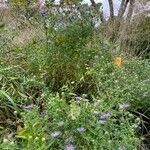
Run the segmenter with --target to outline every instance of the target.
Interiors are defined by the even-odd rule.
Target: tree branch
[[[104,14],[103,16],[103,11],[99,11],[99,9],[97,9],[96,4],[94,0],[90,0],[90,1],[92,5],[95,9],[97,12],[98,14],[99,12],[101,22],[104,23],[105,21]]]
[[[118,17],[121,18],[122,18],[124,14],[126,9],[129,2],[129,0],[122,0],[118,14]]]
[[[130,2],[127,16],[127,20],[130,24],[130,22],[133,12],[135,0],[130,0]]]

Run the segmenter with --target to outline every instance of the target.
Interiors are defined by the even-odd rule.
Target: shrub
[[[124,50],[128,50],[128,52],[129,52],[135,56],[136,56],[148,59],[150,58],[149,56],[150,54],[150,43],[149,41],[150,29],[149,25],[150,21],[150,17],[140,16],[134,18],[132,23],[124,30],[126,33],[122,32],[124,33],[122,39],[123,37],[122,43],[122,47]],[[127,35],[125,34],[127,33]]]
[[[44,149],[64,149],[67,145],[75,148],[76,149],[113,149],[111,148],[117,149],[120,147],[124,147],[128,150],[129,149],[136,149],[139,142],[135,135],[134,128],[134,124],[139,123],[138,119],[135,123],[134,120],[134,116],[127,111],[122,107],[115,110],[112,107],[114,106],[107,105],[104,100],[95,100],[92,104],[85,100],[84,98],[77,102],[73,101],[69,104],[63,99],[60,99],[59,96],[53,96],[47,93],[44,93],[45,105],[46,106],[44,112],[40,115],[36,106],[33,106],[30,110],[26,110],[22,113],[24,126],[18,128],[12,145],[17,149],[21,148],[24,149],[33,149],[37,148]],[[1,148],[7,147],[10,148],[9,144],[10,145],[12,142],[10,138],[7,142],[3,141],[3,144],[1,144]],[[19,145],[16,144],[18,138],[19,140]]]

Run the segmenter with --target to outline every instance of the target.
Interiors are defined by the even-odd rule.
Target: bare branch
[[[130,2],[127,16],[127,21],[130,22],[133,12],[135,1],[136,0],[130,0]]]
[[[122,17],[124,14],[126,9],[129,2],[129,0],[122,0],[118,14],[118,17],[121,18],[122,18]]]
[[[103,24],[105,21],[105,17],[104,19],[103,11],[99,11],[101,10],[97,9],[96,4],[94,0],[90,0],[90,1],[92,5],[95,9],[97,12],[98,14],[99,12],[100,18]]]

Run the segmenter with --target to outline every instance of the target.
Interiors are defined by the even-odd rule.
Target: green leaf
[[[17,107],[14,101],[4,90],[0,90],[0,94],[4,95],[9,101],[13,106],[15,109],[16,111],[17,109]]]

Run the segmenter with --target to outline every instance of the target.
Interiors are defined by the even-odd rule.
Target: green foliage
[[[62,4],[66,4],[68,5],[71,4],[69,5],[74,4],[79,4],[77,3],[84,1],[82,0],[60,0],[61,5]]]
[[[129,73],[131,77],[130,85],[132,85],[130,91],[132,91],[132,96],[131,94],[133,101],[132,99],[133,106],[133,110],[135,107],[135,110],[140,109],[142,109],[146,111],[150,106],[148,100],[150,97],[150,93],[149,89],[150,85],[150,78],[149,80],[150,72],[150,68],[149,61],[143,60],[134,59],[130,61],[126,64],[127,69],[125,70],[128,71],[128,76],[127,76],[129,79]]]
[[[31,1],[27,0],[11,0],[9,1],[10,5],[13,9],[11,13],[11,17],[15,18],[15,21],[19,22],[21,24],[20,27],[23,28],[27,26],[29,24],[27,24],[30,19],[30,18],[35,16],[39,10],[38,0],[29,0]]]
[[[72,81],[73,82],[79,81],[86,76],[87,69],[91,62],[98,50],[99,49],[92,49],[88,41],[93,38],[92,37],[93,33],[93,29],[91,25],[87,22],[82,22],[81,20],[77,20],[72,22],[65,27],[60,28],[62,29],[56,30],[53,29],[52,36],[50,31],[48,38],[51,38],[52,43],[50,44],[52,45],[45,45],[48,43],[42,42],[44,43],[39,43],[39,42],[34,44],[30,43],[25,47],[23,51],[26,51],[28,56],[27,56],[29,68],[29,72],[33,73],[36,77],[37,79],[42,78],[43,78],[45,82],[49,85],[51,90],[55,91],[59,91],[62,87],[68,83],[69,85]]]
[[[38,0],[29,0],[31,1],[25,0],[10,0],[9,2],[18,7],[26,7],[30,4],[32,4],[38,2]]]
[[[142,141],[137,134],[141,125],[141,121],[134,113],[140,110],[146,111],[150,106],[149,102],[150,96],[150,68],[149,61],[132,58],[127,58],[123,53],[118,57],[122,60],[120,65],[115,64],[114,59],[117,55],[111,52],[111,45],[108,45],[92,26],[91,19],[87,20],[79,17],[70,21],[64,20],[61,27],[57,26],[60,18],[51,12],[39,20],[44,19],[44,24],[40,25],[41,29],[45,36],[36,36],[28,42],[23,45],[15,46],[5,34],[8,31],[3,31],[4,36],[1,37],[2,49],[0,58],[0,114],[0,130],[3,131],[0,138],[1,144],[0,149],[29,150],[64,149],[66,145],[70,144],[76,149],[95,150],[99,149],[106,150],[124,148],[127,150],[136,150]],[[11,36],[16,35],[12,31]]]
[[[135,123],[139,123],[138,119],[134,123],[134,116],[125,110],[121,109],[115,110],[109,104],[109,106],[102,100],[94,100],[94,103],[91,103],[83,99],[79,102],[72,101],[69,105],[64,99],[60,99],[59,96],[53,96],[49,94],[44,93],[44,97],[46,100],[45,105],[46,103],[45,111],[40,115],[37,108],[33,107],[31,110],[27,110],[23,113],[20,113],[23,117],[24,126],[20,129],[17,130],[15,138],[16,139],[20,138],[18,146],[15,140],[13,144],[10,138],[6,143],[6,139],[1,145],[1,148],[6,148],[10,149],[10,145],[14,146],[14,149],[32,149],[30,150],[39,149],[64,149],[66,144],[73,144],[76,149],[104,149],[108,150],[112,148],[116,149],[119,147],[126,147],[127,150],[136,149],[137,143],[138,145],[138,140],[135,136],[134,128],[132,127]],[[109,110],[110,116],[99,123],[99,117],[105,113]],[[60,134],[52,134],[56,132]]]
[[[91,30],[89,26],[88,25],[80,26],[82,25],[78,23],[76,24],[72,24],[65,29],[56,34],[56,38],[55,42],[50,49],[49,52],[47,63],[50,69],[51,68],[48,72],[51,81],[55,82],[51,84],[54,86],[54,89],[58,89],[68,82],[73,81],[80,80],[81,76],[85,74],[86,70],[86,62],[88,66],[87,58],[86,60],[87,57],[91,57],[89,53],[90,49],[85,48],[86,43],[87,45],[88,40],[91,36]],[[60,85],[57,85],[57,80]]]

